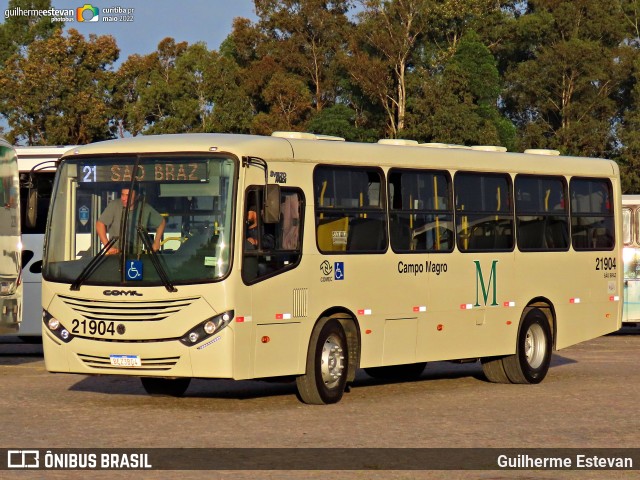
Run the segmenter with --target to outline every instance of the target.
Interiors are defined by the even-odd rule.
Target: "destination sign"
[[[135,176],[135,180],[142,182],[164,182],[199,183],[208,181],[208,161],[186,160],[184,161],[158,161],[154,163],[142,163],[137,166],[134,174],[134,165],[129,165],[118,163],[79,163],[79,183],[110,182],[130,182]]]

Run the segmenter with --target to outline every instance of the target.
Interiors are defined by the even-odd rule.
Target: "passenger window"
[[[389,230],[392,249],[399,253],[449,252],[453,250],[454,243],[453,214],[450,189],[450,178],[447,172],[392,169],[389,173],[389,197],[390,209]]]
[[[573,178],[570,183],[571,207],[571,230],[572,244],[575,250],[612,250],[615,246],[614,223],[614,214],[612,200],[612,187],[610,181],[606,179],[587,179]]]
[[[298,189],[280,189],[280,222],[273,224],[267,224],[263,222],[264,187],[250,187],[247,191],[245,198],[244,231],[242,277],[246,283],[252,283],[295,267],[299,263],[301,256],[303,213],[303,195]]]
[[[569,223],[568,206],[565,201],[566,195],[566,183],[562,177],[523,175],[518,175],[515,180],[517,242],[518,248],[522,251],[563,251],[569,249]]]
[[[314,180],[316,239],[319,251],[325,253],[349,252],[347,253],[384,252],[387,244],[386,231],[386,215],[382,184],[382,174],[381,169],[319,166],[314,170]]]
[[[513,220],[513,207],[510,176],[500,174],[458,172],[454,180],[457,243],[459,250],[463,252],[494,251],[508,251],[513,249],[514,243]]]

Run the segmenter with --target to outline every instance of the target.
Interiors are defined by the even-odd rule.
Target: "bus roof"
[[[368,165],[413,168],[430,168],[493,171],[512,171],[526,173],[589,175],[618,175],[618,166],[614,161],[594,158],[503,152],[495,149],[448,146],[444,148],[431,144],[389,144],[334,141],[336,137],[326,137],[310,134],[293,138],[284,136],[280,133],[276,136],[198,133],[142,136],[99,142],[75,148],[66,153],[65,157],[76,154],[84,155],[154,153],[195,153],[218,152],[229,153],[239,156],[256,156],[268,161],[316,162],[331,164]]]
[[[17,146],[19,147],[14,147],[18,158],[18,163],[20,171],[29,171],[35,166],[43,162],[58,160],[67,150],[74,148],[74,146]],[[44,170],[55,170],[53,163],[51,166]]]

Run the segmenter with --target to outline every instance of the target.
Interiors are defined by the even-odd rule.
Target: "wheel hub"
[[[335,335],[330,335],[326,340],[323,346],[322,350],[321,373],[324,384],[329,388],[336,386],[339,383],[343,373],[344,365],[344,361],[343,350],[340,338]]]
[[[530,326],[527,332],[524,345],[524,352],[528,363],[533,369],[540,367],[544,360],[546,353],[546,347],[544,331],[540,325],[535,324]]]

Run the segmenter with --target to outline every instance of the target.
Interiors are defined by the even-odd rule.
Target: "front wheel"
[[[343,327],[336,319],[322,319],[313,332],[309,345],[306,366],[306,373],[296,378],[296,383],[300,399],[305,403],[318,405],[336,403],[342,398],[347,381],[348,363],[348,350],[346,337]]]
[[[511,383],[522,384],[536,384],[541,382],[547,374],[550,364],[552,349],[551,332],[546,316],[537,308],[528,313],[523,321],[518,334],[516,353],[502,359],[504,370]]]
[[[181,397],[186,392],[191,380],[190,378],[175,378],[175,379],[151,377],[141,377],[141,382],[143,387],[147,393],[153,396],[166,396]]]

